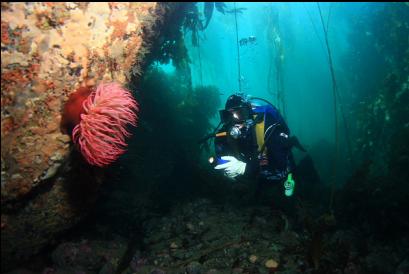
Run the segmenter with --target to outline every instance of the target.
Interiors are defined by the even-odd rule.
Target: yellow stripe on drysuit
[[[222,137],[227,136],[227,132],[219,132],[221,133],[217,133],[216,136],[217,137]]]
[[[255,127],[256,133],[257,142],[258,146],[258,150],[260,151],[264,143],[264,132],[265,126],[264,119],[259,123],[257,123]]]

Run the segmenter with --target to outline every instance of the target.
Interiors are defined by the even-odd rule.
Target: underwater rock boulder
[[[172,5],[164,3],[114,3],[68,2],[54,3],[50,2],[36,3],[29,2],[13,3],[2,2],[1,7],[1,203],[1,270],[7,270],[38,252],[64,231],[79,222],[87,213],[96,199],[98,187],[103,176],[101,172],[88,166],[73,148],[70,137],[60,132],[61,112],[70,95],[80,87],[94,86],[102,82],[116,82],[124,86],[131,80],[139,79],[147,64],[150,51],[172,12],[178,10],[178,4]]]

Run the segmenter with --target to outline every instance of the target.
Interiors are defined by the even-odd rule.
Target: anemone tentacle
[[[74,127],[71,138],[89,164],[102,167],[116,161],[119,156],[125,152],[127,146],[125,139],[131,135],[127,128],[129,124],[136,126],[138,118],[136,113],[139,111],[139,105],[133,97],[130,92],[117,83],[101,83],[88,97],[83,103],[84,113],[81,114],[81,122]]]

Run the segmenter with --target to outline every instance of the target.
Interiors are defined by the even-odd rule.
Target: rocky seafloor
[[[95,235],[89,232],[77,234],[69,240],[62,242],[40,258],[34,260],[24,269],[18,269],[8,273],[80,274],[91,273],[99,274],[118,273],[126,274],[137,273],[286,273],[391,273],[401,274],[409,273],[409,261],[408,257],[409,237],[395,242],[387,242],[364,236],[360,230],[344,230],[331,228],[317,236],[297,225],[297,221],[284,214],[282,211],[263,206],[254,206],[241,208],[217,204],[205,199],[199,199],[193,202],[177,206],[167,215],[155,217],[145,221],[143,237],[130,249],[130,240],[116,234],[107,228],[100,225],[95,227]],[[109,235],[102,239],[101,235]]]

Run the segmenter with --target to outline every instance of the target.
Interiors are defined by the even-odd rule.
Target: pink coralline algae
[[[101,167],[106,166],[117,160],[119,156],[125,152],[127,146],[126,139],[131,135],[127,128],[129,124],[135,126],[137,125],[139,106],[130,92],[117,83],[102,83],[94,90],[90,88],[81,88],[71,95],[64,109],[61,126],[63,131],[71,135],[74,143],[89,164]]]

